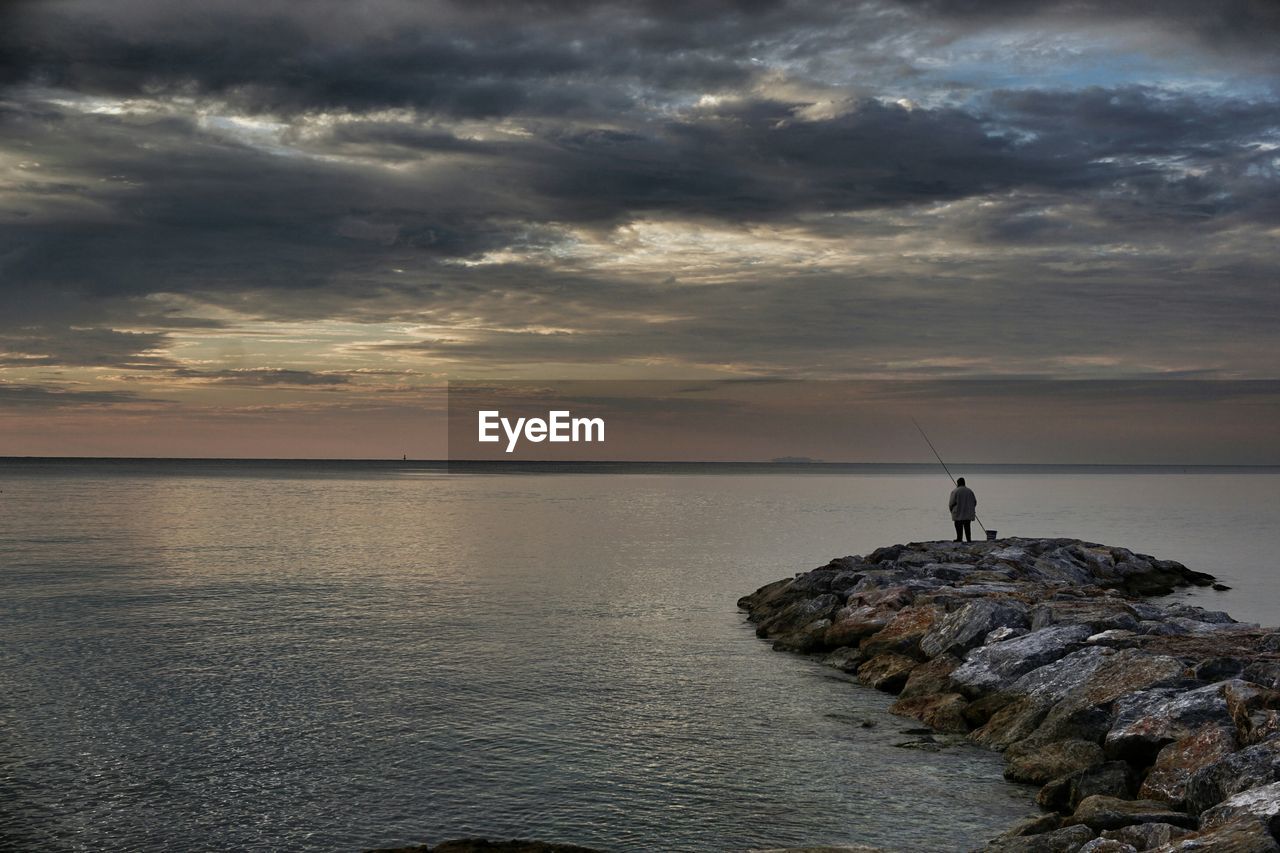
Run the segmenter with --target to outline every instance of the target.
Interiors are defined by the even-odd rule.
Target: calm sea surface
[[[806,659],[769,651],[735,609],[736,598],[773,579],[879,545],[949,536],[946,480],[928,469],[684,472],[458,475],[415,466],[0,462],[0,845],[35,850],[346,850],[472,835],[551,838],[624,851],[713,851],[852,841],[924,850],[965,850],[1033,810],[1031,789],[1002,782],[999,756],[962,745],[934,753],[898,748],[912,722],[885,713],[890,700]],[[1252,621],[1280,624],[1280,474],[1273,470],[969,469],[983,521],[1004,535],[1077,536],[1180,560],[1235,587],[1226,593],[1198,592],[1189,600]]]

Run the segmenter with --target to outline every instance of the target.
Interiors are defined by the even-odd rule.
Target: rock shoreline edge
[[[1235,853],[1280,853],[1280,630],[1236,622],[1228,614],[1180,603],[1158,604],[1143,599],[1189,586],[1211,586],[1216,578],[1178,563],[1116,547],[1070,539],[1013,538],[972,543],[930,542],[895,545],[831,563],[761,587],[737,602],[760,637],[771,639],[776,650],[812,655],[877,689],[898,695],[891,711],[1004,754],[1006,779],[1041,786],[1036,800],[1045,812],[986,844],[988,853],[1112,853],[1216,851]]]

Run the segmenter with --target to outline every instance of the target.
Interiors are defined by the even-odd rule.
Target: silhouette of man
[[[962,476],[956,482],[956,488],[950,493],[949,502],[949,507],[955,528],[956,537],[954,541],[959,542],[963,539],[972,542],[971,523],[975,518],[977,501],[975,493],[965,485],[965,480]]]

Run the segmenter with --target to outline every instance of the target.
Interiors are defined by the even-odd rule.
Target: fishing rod
[[[912,416],[911,420],[926,442],[954,485],[958,485],[955,478],[951,473],[948,467],[925,432],[916,419]],[[986,535],[986,529],[980,520],[975,509],[974,518],[984,535]]]

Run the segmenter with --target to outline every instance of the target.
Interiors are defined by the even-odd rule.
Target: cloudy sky
[[[324,456],[439,455],[439,384],[453,378],[1108,379],[1268,380],[1280,362],[1280,6],[1261,0],[1036,3],[911,0],[872,2],[433,2],[47,0],[3,4],[0,35],[0,454]],[[1276,428],[1258,417],[1245,461],[1263,461]]]

